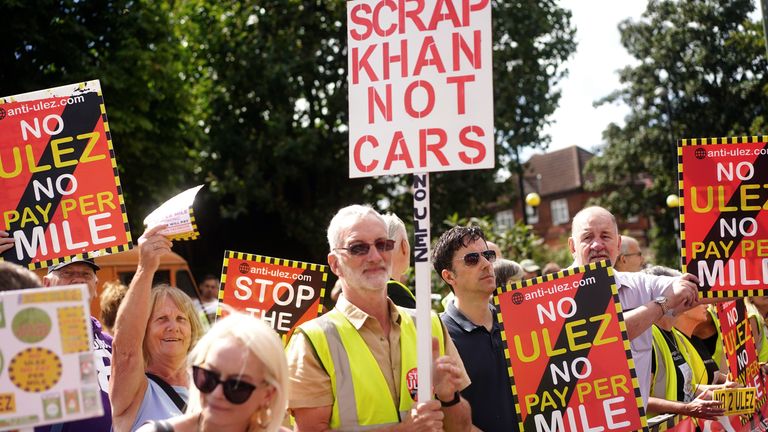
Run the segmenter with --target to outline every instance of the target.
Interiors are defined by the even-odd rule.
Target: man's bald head
[[[581,266],[603,260],[610,260],[613,264],[618,256],[621,242],[615,217],[607,210],[601,207],[594,206],[583,209],[574,216],[572,224],[572,233],[568,241],[570,250],[575,260],[575,264]]]

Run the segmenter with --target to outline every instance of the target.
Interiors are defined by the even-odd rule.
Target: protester
[[[616,270],[624,272],[634,272],[641,271],[645,265],[645,262],[638,241],[632,237],[623,235],[621,237],[621,248],[620,253],[613,265]]]
[[[339,278],[343,293],[334,308],[326,314],[301,325],[291,338],[287,351],[291,384],[289,406],[295,418],[295,431],[338,429],[345,430],[369,429],[375,426],[398,424],[399,429],[416,431],[467,430],[470,425],[469,405],[458,393],[470,383],[455,347],[434,313],[432,323],[433,335],[437,336],[440,355],[433,361],[433,390],[437,400],[415,402],[416,392],[413,377],[416,366],[416,332],[414,320],[407,309],[395,306],[386,296],[386,285],[391,273],[391,263],[394,241],[389,238],[384,220],[376,211],[366,206],[354,205],[340,209],[330,222],[327,233],[330,250],[328,257],[329,267]]]
[[[505,259],[501,259],[497,257],[495,262],[493,262],[493,269],[497,286],[505,286],[509,282],[517,282],[522,280],[523,271],[520,265],[514,261]]]
[[[201,296],[200,301],[200,307],[208,322],[211,323],[215,322],[218,306],[218,296],[220,285],[219,278],[211,274],[208,274],[202,278],[198,284]]]
[[[681,332],[674,327],[675,317],[665,315],[652,327],[654,360],[652,370],[652,378],[647,410],[648,417],[664,413],[680,414],[708,420],[714,420],[725,412],[721,401],[713,400],[711,390],[735,386],[733,382],[726,385],[708,385],[707,374],[703,361],[695,349]]]
[[[524,272],[523,277],[524,280],[531,279],[537,277],[541,275],[541,268],[536,264],[534,260],[530,259],[523,259],[520,264]]]
[[[494,307],[488,303],[497,285],[494,272],[496,256],[488,247],[481,229],[476,227],[454,227],[443,234],[438,240],[433,251],[432,259],[435,270],[450,287],[455,297],[453,302],[449,303],[441,318],[458,350],[471,381],[470,385],[460,393],[471,404],[472,424],[483,431],[518,431],[518,420],[514,410],[514,403],[500,328]],[[514,272],[510,275],[504,274],[498,284],[506,283],[506,279],[522,275],[522,270],[515,262],[507,261],[509,265],[502,266],[502,273]]]
[[[128,289],[128,287],[118,281],[114,281],[110,282],[106,282],[100,295],[100,313],[101,321],[104,327],[104,331],[112,336],[113,332],[113,329],[118,309]]]
[[[725,413],[721,401],[712,400],[711,391],[725,386],[709,386],[709,374],[715,371],[708,371],[708,367],[688,338],[675,327],[678,315],[669,315],[665,314],[655,322],[652,328],[653,346],[652,377],[647,412],[649,417],[661,414],[680,414],[712,421]],[[670,276],[682,276],[679,271],[661,266],[655,266],[643,270],[648,274]],[[736,385],[731,382],[729,386]]]
[[[701,339],[693,334],[695,328],[702,322],[707,321],[709,315],[707,311],[707,305],[701,304],[676,315],[674,326],[680,333],[686,337],[702,359],[706,370],[707,376],[705,381],[711,384],[725,383],[726,374],[721,373],[718,363],[712,358],[712,354]]]
[[[101,396],[104,412],[103,416],[35,428],[35,432],[50,431],[110,431],[112,427],[111,405],[108,392],[111,373],[112,359],[112,337],[104,332],[100,323],[95,317],[91,316],[90,319],[94,338],[93,347],[98,382],[101,392]],[[48,287],[76,284],[83,284],[87,285],[90,298],[95,298],[98,281],[96,273],[100,268],[91,259],[76,257],[70,260],[48,267],[48,273],[43,279],[43,286]]]
[[[189,380],[185,362],[187,355],[200,336],[201,326],[191,299],[181,290],[167,285],[151,286],[154,274],[158,268],[161,256],[171,251],[171,241],[159,233],[166,225],[160,225],[149,229],[138,239],[139,264],[126,295],[118,311],[114,329],[113,374],[109,385],[115,431],[133,431],[149,420],[160,420],[179,415],[184,411]]]
[[[560,265],[554,262],[548,262],[544,267],[542,270],[542,275],[544,276],[549,274],[553,274],[558,272],[562,270],[561,269]]]
[[[0,292],[33,288],[42,287],[43,283],[34,272],[24,267],[17,264],[5,261],[0,261]]]
[[[407,281],[407,272],[410,267],[410,246],[407,237],[407,232],[403,221],[395,213],[390,213],[382,216],[387,224],[388,237],[396,242],[392,251],[392,274],[390,279],[387,284],[387,295],[396,305],[412,309],[416,307],[416,302],[414,294],[405,284]]]
[[[674,321],[673,325],[678,332],[678,336],[684,337],[689,344],[694,348],[703,362],[706,376],[702,379],[697,377],[698,381],[710,384],[721,384],[726,382],[727,374],[720,372],[718,365],[705,345],[702,340],[692,334],[694,328],[699,324],[707,320],[708,314],[706,304],[701,304],[679,313],[676,311],[673,313]],[[659,276],[681,276],[680,272],[676,270],[662,266],[655,265],[642,269],[646,273]],[[698,374],[702,374],[699,370]]]
[[[280,427],[287,409],[288,374],[286,361],[281,339],[273,329],[262,321],[249,315],[234,312],[219,320],[199,341],[188,357],[194,384],[189,389],[189,403],[185,414],[168,420],[161,420],[142,426],[137,432],[162,432],[167,431],[186,432],[225,431],[272,432],[285,429]]]
[[[697,304],[697,278],[691,274],[686,274],[678,278],[663,276],[656,276],[638,272],[622,272],[616,271],[615,276],[620,301],[624,311],[625,322],[643,402],[647,404],[651,379],[652,337],[650,326],[659,318],[670,310],[683,311]],[[582,266],[607,259],[614,263],[619,254],[621,243],[615,218],[609,211],[600,207],[589,207],[582,210],[575,215],[572,222],[572,233],[568,240],[570,250],[577,266]]]

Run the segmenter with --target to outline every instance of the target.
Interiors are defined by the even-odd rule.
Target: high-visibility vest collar
[[[321,363],[330,377],[334,401],[332,409],[330,425],[331,429],[356,430],[363,430],[382,425],[398,423],[412,407],[415,399],[417,358],[416,327],[408,309],[398,307],[400,319],[400,338],[401,364],[399,401],[397,409],[381,369],[364,340],[342,312],[336,308],[316,319],[303,324],[299,328],[313,346]],[[441,356],[445,351],[442,327],[436,314],[431,313],[432,334],[438,337]]]

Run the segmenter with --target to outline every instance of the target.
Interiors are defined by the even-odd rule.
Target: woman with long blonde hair
[[[203,336],[190,354],[188,362],[191,368],[193,385],[190,386],[188,407],[186,413],[166,421],[153,422],[142,427],[139,432],[158,432],[221,431],[274,432],[280,430],[287,408],[288,370],[282,343],[276,332],[263,321],[241,313],[232,313],[219,321]]]

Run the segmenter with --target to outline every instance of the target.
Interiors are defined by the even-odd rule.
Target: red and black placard
[[[33,269],[46,267],[73,257],[91,257],[128,250],[132,244],[105,107],[98,80],[1,98],[0,111],[0,229],[8,232],[15,241],[14,247],[0,255],[0,260],[15,262]]]
[[[731,376],[743,386],[756,388],[758,410],[765,403],[766,397],[764,382],[761,372],[754,339],[744,299],[739,299],[716,304],[717,314],[726,358]],[[744,417],[745,422],[748,417]]]
[[[600,429],[630,431],[645,430],[646,420],[618,295],[612,269],[603,261],[583,267],[571,268],[557,273],[498,288],[494,298],[505,341],[505,355],[509,360],[512,389],[521,430],[528,431],[555,430],[569,432]]]
[[[764,295],[768,282],[768,139],[764,136],[680,140],[678,144],[680,212],[683,271],[698,275],[700,297],[730,297]]]
[[[244,253],[232,251],[225,251],[219,295],[219,301],[233,308],[253,315],[269,323],[286,343],[295,328],[301,324],[320,315],[323,309],[323,301],[326,295],[326,287],[328,272],[326,266]],[[216,316],[226,316],[226,310],[219,306]]]

